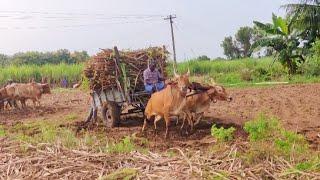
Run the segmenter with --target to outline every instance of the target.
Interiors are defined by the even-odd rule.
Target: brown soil
[[[267,87],[236,89],[229,90],[230,94],[232,95],[234,100],[230,103],[226,102],[218,102],[212,106],[207,114],[208,118],[213,117],[214,121],[225,124],[231,123],[241,126],[248,120],[254,119],[259,113],[263,112],[269,115],[280,119],[285,128],[296,131],[305,135],[312,144],[319,149],[320,143],[320,84],[302,84],[297,85],[286,85]]]
[[[164,140],[164,129],[163,122],[159,123],[159,130],[156,136],[150,123],[145,135],[151,143],[150,148],[153,149],[164,150],[170,147],[178,146],[181,147],[192,147],[197,149],[214,142],[210,135],[210,129],[213,123],[226,127],[233,126],[237,127],[236,137],[241,138],[245,137],[245,133],[241,128],[246,121],[254,118],[261,112],[280,118],[283,125],[287,128],[296,131],[305,135],[312,146],[319,150],[320,142],[320,84],[305,84],[301,85],[285,85],[268,87],[233,89],[228,89],[234,100],[231,102],[218,102],[212,105],[204,120],[198,125],[195,132],[191,135],[187,135],[179,132],[180,126],[172,123],[169,140]],[[37,119],[58,119],[69,114],[76,114],[79,118],[75,124],[70,124],[74,130],[86,117],[89,105],[89,96],[85,93],[78,90],[71,90],[63,92],[57,92],[42,97],[41,106],[33,109],[31,105],[25,110],[7,110],[0,113],[0,124],[7,126],[20,122]],[[106,131],[106,136],[110,138],[118,139],[136,132],[141,137],[140,131],[142,124],[142,118],[129,118],[124,118],[120,126]],[[103,128],[101,123],[97,129]]]

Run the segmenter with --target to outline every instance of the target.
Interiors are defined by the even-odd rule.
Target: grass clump
[[[58,135],[59,140],[63,146],[67,147],[68,148],[73,148],[79,145],[79,139],[76,138],[78,137],[76,137],[74,132],[68,129],[64,128],[60,128],[59,131],[59,137]]]
[[[274,118],[270,118],[268,119],[265,114],[260,114],[259,117],[251,121],[246,122],[244,126],[244,130],[248,133],[249,133],[249,137],[250,141],[259,141],[264,140],[270,138],[274,135],[274,132],[279,130],[279,122],[278,120]]]
[[[135,179],[138,173],[139,172],[135,169],[131,168],[124,168],[122,169],[121,169],[111,173],[110,174],[99,178],[99,180],[121,180],[119,179],[124,180],[131,180]]]
[[[280,156],[286,159],[294,159],[298,161],[303,160],[309,157],[309,148],[307,142],[303,136],[294,132],[284,129],[281,125],[278,119],[268,117],[262,114],[255,119],[251,121],[246,122],[244,126],[244,130],[249,134],[250,148],[246,155],[249,160],[262,160],[268,157],[273,156]]]
[[[68,121],[73,121],[77,119],[78,119],[78,115],[74,113],[68,115],[64,118]]]
[[[302,171],[316,171],[320,172],[320,156],[316,157],[316,158],[309,160],[298,163],[295,165],[295,169]]]
[[[6,136],[6,133],[3,127],[0,125],[0,138]]]
[[[136,147],[131,136],[127,136],[123,138],[120,142],[111,144],[112,145],[107,146],[107,147],[106,151],[110,153],[128,153],[136,149]]]
[[[216,125],[213,125],[211,129],[211,135],[217,139],[218,141],[223,142],[229,141],[233,139],[233,134],[236,129],[233,127],[228,128],[226,129],[223,127],[217,128]]]

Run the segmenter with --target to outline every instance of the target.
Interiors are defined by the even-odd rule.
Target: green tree
[[[9,57],[8,56],[4,54],[0,54],[0,66],[4,66],[8,64],[9,62]]]
[[[197,60],[202,61],[209,61],[210,59],[208,56],[204,55],[197,57],[196,61]]]
[[[53,58],[55,62],[55,64],[57,63],[61,63],[61,62],[69,64],[73,63],[71,57],[70,51],[66,49],[60,49],[54,52],[53,53]]]
[[[225,37],[220,46],[223,48],[224,54],[228,59],[232,59],[239,58],[240,56],[240,51],[236,45],[235,46],[235,41],[232,40],[234,39],[230,36],[226,37]]]
[[[237,48],[239,49],[241,53],[241,57],[250,57],[251,55],[251,50],[250,52],[251,45],[254,39],[254,32],[253,28],[246,26],[244,27],[240,27],[240,28],[237,32],[235,36],[235,38],[239,47]]]
[[[72,53],[71,54],[72,63],[79,63],[84,62],[90,58],[88,57],[90,57],[86,51],[75,51]]]
[[[286,9],[288,17],[292,19],[293,21],[292,26],[293,26],[301,31],[300,37],[305,40],[307,40],[307,43],[305,43],[306,47],[310,48],[312,43],[317,39],[315,38],[320,38],[320,1],[318,0],[301,0],[300,3],[296,3],[288,4],[284,6]]]
[[[293,31],[290,20],[288,21],[284,19],[273,14],[272,19],[274,23],[267,23],[265,24],[260,22],[254,21],[255,25],[265,32],[266,32],[267,36],[256,41],[252,46],[252,50],[258,47],[269,47],[273,48],[276,53],[277,57],[284,66],[288,68],[290,74],[295,74],[299,63],[303,63],[305,61],[302,55],[303,49],[298,47],[300,46],[299,38],[299,34],[297,31]]]

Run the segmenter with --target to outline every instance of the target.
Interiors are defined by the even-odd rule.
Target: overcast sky
[[[126,48],[133,49],[147,47],[151,45],[167,45],[171,52],[171,39],[169,22],[162,19],[169,14],[176,14],[174,29],[176,38],[177,55],[179,60],[195,57],[201,55],[207,55],[212,58],[224,55],[220,44],[225,36],[234,34],[240,26],[252,26],[252,21],[256,20],[265,22],[270,21],[272,13],[283,15],[283,10],[279,7],[291,1],[285,0],[231,0],[227,1],[219,0],[98,0],[1,0],[0,7],[0,53],[11,54],[23,51],[50,51],[63,48],[71,50],[85,50],[92,54],[96,53],[101,48],[107,48],[116,45],[121,49]]]

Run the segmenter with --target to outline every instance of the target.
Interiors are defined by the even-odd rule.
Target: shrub
[[[311,55],[308,57],[307,58],[305,63],[301,65],[300,70],[301,71],[307,75],[312,76],[319,76],[320,74],[320,39],[318,39],[314,44],[312,48],[311,49]]]
[[[307,75],[312,76],[320,76],[320,56],[310,56],[312,57],[308,57],[305,63],[301,66],[302,70],[301,71]]]
[[[218,128],[217,129],[216,125],[213,125],[211,129],[211,135],[217,139],[219,141],[226,142],[224,141],[229,141],[233,139],[233,134],[236,129],[233,127],[232,127],[225,129],[224,127]]]
[[[246,68],[242,70],[240,74],[241,74],[241,76],[242,80],[247,81],[252,81],[253,80],[252,75],[252,70],[251,70],[247,68]]]
[[[270,81],[271,79],[269,71],[264,67],[256,67],[258,68],[254,68],[253,72],[253,76],[255,81]]]

